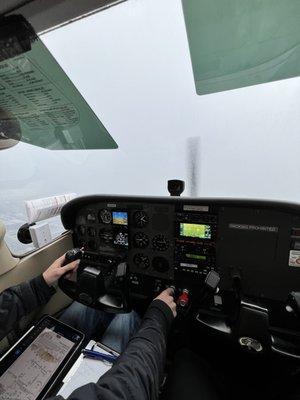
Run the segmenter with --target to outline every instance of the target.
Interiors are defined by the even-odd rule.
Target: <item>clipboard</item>
[[[66,398],[75,390],[80,387],[89,383],[96,383],[100,378],[103,375],[112,368],[112,364],[105,361],[86,358],[81,354],[78,358],[73,366],[63,380],[63,385],[58,392],[57,395],[61,395],[62,397]],[[86,349],[91,350],[100,351],[112,355],[119,356],[119,353],[101,343],[91,340],[86,347]]]

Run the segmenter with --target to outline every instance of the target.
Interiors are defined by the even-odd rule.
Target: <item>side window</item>
[[[23,244],[18,240],[17,235],[19,229],[26,221],[26,213],[22,214],[20,210],[16,215],[12,215],[6,214],[0,216],[6,226],[6,230],[5,241],[11,251],[13,255],[20,256],[25,254],[35,249],[34,245],[32,243],[28,244]],[[53,240],[61,235],[65,230],[61,222],[60,216],[57,216],[50,219],[45,221],[45,222],[49,223],[51,234]]]

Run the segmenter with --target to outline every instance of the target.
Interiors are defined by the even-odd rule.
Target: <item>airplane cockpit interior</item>
[[[0,343],[0,398],[4,400],[38,400],[57,393],[55,385],[42,396],[23,392],[23,386],[34,384],[15,376],[14,386],[7,386],[4,379],[12,353],[28,329],[45,315],[56,318],[72,302],[113,315],[128,314],[134,310],[142,319],[152,300],[167,288],[172,288],[178,312],[168,335],[165,370],[159,396],[161,400],[178,400],[178,392],[189,399],[297,399],[300,394],[300,206],[298,180],[300,65],[300,2],[296,0],[254,0],[69,0],[3,0],[0,5],[0,186],[3,207],[0,216],[0,292],[43,273],[54,260],[65,254],[65,264],[78,259],[76,273],[59,277],[56,292],[48,302],[16,322]],[[202,394],[200,377],[195,395],[191,378],[198,368],[206,371],[213,389],[221,397],[206,397],[207,385]],[[191,372],[181,352],[184,348],[196,362]],[[175,386],[170,392],[169,383],[172,379]],[[185,73],[190,81],[185,86]]]

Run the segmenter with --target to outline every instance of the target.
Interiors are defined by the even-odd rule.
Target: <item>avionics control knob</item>
[[[178,305],[179,305],[184,308],[188,306],[189,302],[189,290],[187,289],[183,289],[182,294],[179,296],[177,301]]]

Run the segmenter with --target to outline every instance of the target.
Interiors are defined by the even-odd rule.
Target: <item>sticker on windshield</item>
[[[300,269],[300,251],[296,250],[290,250],[289,261],[289,266],[295,267],[299,267]]]
[[[0,62],[0,113],[10,116],[10,120],[17,120],[19,124],[20,135],[23,142],[49,149],[56,150],[101,149],[114,149],[118,147],[116,143],[90,107],[41,40],[37,40],[33,43],[30,51],[15,57]]]

